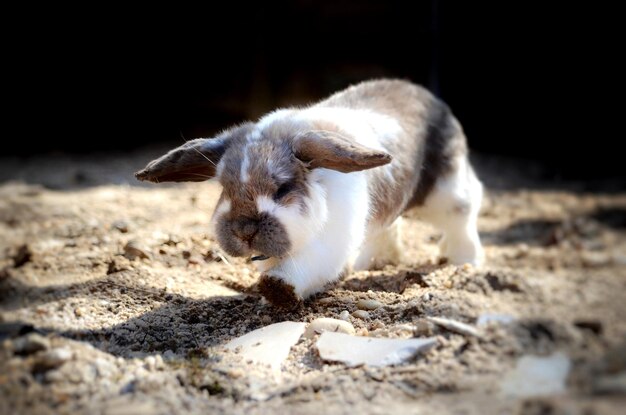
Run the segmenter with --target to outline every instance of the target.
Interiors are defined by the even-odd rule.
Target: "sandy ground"
[[[437,263],[437,231],[408,217],[405,230],[406,261],[393,267],[350,275],[294,312],[274,310],[256,291],[257,272],[243,259],[226,258],[209,234],[207,225],[220,188],[207,183],[162,187],[132,187],[128,173],[151,157],[144,154],[136,165],[110,163],[104,167],[97,161],[46,160],[25,164],[6,159],[0,177],[18,179],[0,185],[0,414],[78,413],[91,414],[216,413],[301,413],[570,414],[620,413],[626,401],[626,194],[560,190],[507,188],[496,170],[483,169],[481,173],[489,187],[480,220],[480,232],[487,251],[487,265],[479,269]],[[344,309],[352,314],[359,299],[374,299],[383,304],[364,319],[348,317],[359,335],[379,337],[437,337],[437,347],[401,365],[381,368],[355,367],[322,361],[315,348],[315,339],[301,339],[293,348],[279,375],[246,362],[222,348],[227,341],[268,324],[289,320],[306,323],[318,317],[338,317]],[[523,356],[551,356],[556,353],[567,358],[569,366],[564,390],[526,393],[506,386],[512,372]],[[477,327],[480,336],[461,335],[432,324],[426,317],[447,317]],[[478,324],[479,317],[496,315],[505,321]]]

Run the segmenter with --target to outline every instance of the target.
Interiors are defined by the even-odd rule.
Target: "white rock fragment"
[[[383,305],[379,301],[371,299],[362,299],[358,300],[356,305],[358,309],[365,310],[374,310],[381,307]]]
[[[330,361],[339,361],[351,367],[365,364],[371,366],[384,366],[402,363],[418,353],[427,351],[437,343],[436,338],[414,339],[394,339],[376,338],[352,336],[344,333],[324,332],[316,342],[316,346],[322,359]]]
[[[483,314],[478,317],[476,325],[483,326],[493,322],[505,325],[511,323],[515,321],[515,317],[505,314]]]
[[[458,321],[440,317],[427,317],[428,320],[448,330],[464,335],[472,336],[476,337],[480,337],[478,330],[472,326]]]
[[[340,313],[339,317],[341,320],[350,321],[350,314],[348,310],[344,310]]]
[[[304,338],[312,338],[316,335],[327,331],[332,332],[336,332],[349,334],[353,335],[355,334],[355,330],[352,324],[346,321],[332,318],[319,318],[312,321],[307,327],[304,334]]]
[[[554,395],[566,392],[566,387],[565,382],[570,369],[571,363],[568,357],[560,352],[558,352],[546,357],[542,357],[527,355],[522,357],[518,360],[515,368],[506,373],[500,387],[503,395],[515,397],[524,397]]]
[[[226,349],[233,350],[238,349],[244,361],[250,361],[260,364],[268,365],[276,372],[280,371],[282,362],[286,359],[292,346],[297,342],[304,332],[307,323],[285,321],[274,324],[258,329],[232,340],[225,345]]]

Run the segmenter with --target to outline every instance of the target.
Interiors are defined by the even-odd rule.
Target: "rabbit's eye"
[[[295,183],[291,182],[286,182],[281,185],[275,193],[274,196],[274,200],[278,200],[282,198],[292,191],[295,187]]]

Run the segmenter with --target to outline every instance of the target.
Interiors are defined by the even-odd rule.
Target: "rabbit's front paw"
[[[302,303],[302,298],[295,291],[295,287],[276,276],[267,274],[263,274],[260,279],[259,284],[259,289],[263,296],[273,305],[277,307],[291,310],[299,307]]]

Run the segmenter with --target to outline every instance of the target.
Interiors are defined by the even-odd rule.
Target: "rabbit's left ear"
[[[296,157],[306,163],[312,168],[326,168],[346,173],[369,169],[390,163],[392,159],[391,155],[383,151],[373,149],[362,145],[346,137],[330,132],[321,131],[321,132],[316,131],[305,134],[294,139],[293,148]]]
[[[216,173],[216,168],[222,156],[235,137],[248,130],[252,124],[245,124],[226,132],[213,139],[202,138],[189,141],[177,148],[152,161],[143,169],[135,173],[135,177],[140,181],[165,182],[204,181],[213,178]]]

